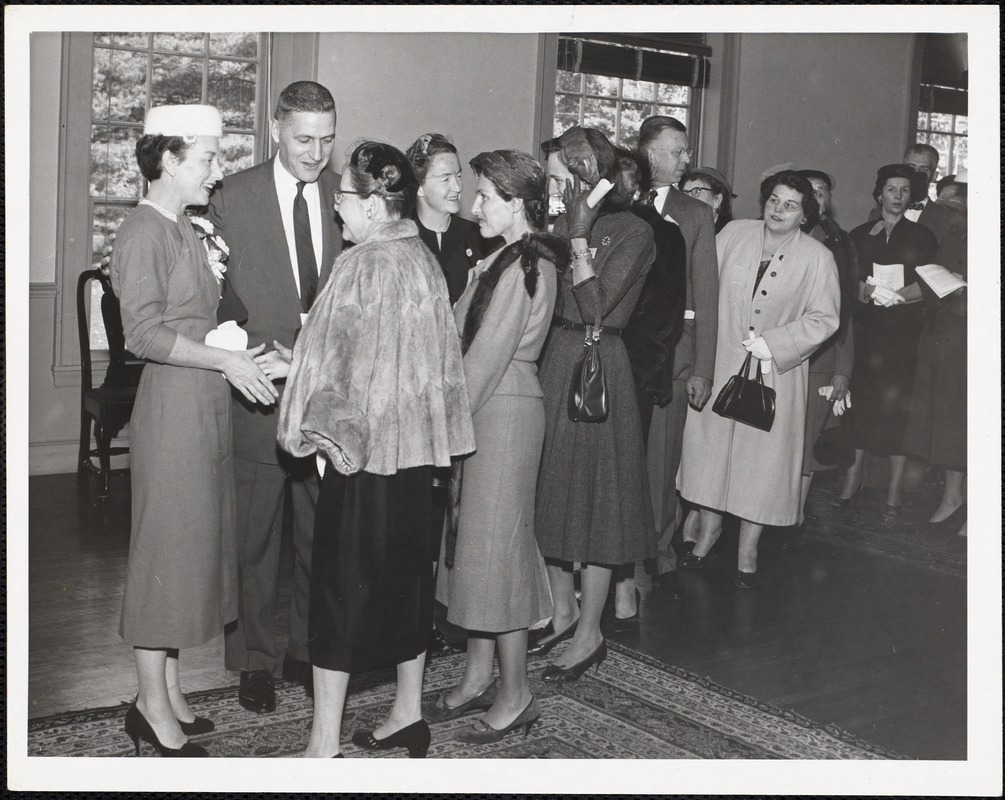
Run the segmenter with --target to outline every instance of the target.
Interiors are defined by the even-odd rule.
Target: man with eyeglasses
[[[334,149],[336,112],[333,96],[323,85],[310,81],[297,81],[280,92],[270,131],[278,150],[276,157],[226,178],[213,195],[207,215],[231,249],[227,267],[228,284],[247,309],[249,348],[265,342],[269,355],[261,363],[269,375],[269,359],[279,359],[290,349],[316,294],[323,288],[343,241],[334,213],[333,197],[340,177],[325,168]],[[239,614],[236,628],[225,631],[226,668],[240,671],[239,703],[254,712],[273,712],[276,704],[274,677],[280,654],[275,619],[279,580],[280,552],[287,481],[292,502],[295,561],[289,624],[289,642],[282,666],[282,677],[302,683],[310,695],[313,687],[307,640],[310,560],[319,483],[313,458],[293,459],[279,449],[276,440],[279,403],[264,412],[235,396],[232,416],[238,524]]]
[[[683,432],[688,404],[701,411],[709,399],[714,371],[718,318],[718,268],[712,212],[708,205],[685,194],[676,188],[691,159],[686,127],[673,117],[651,116],[640,127],[639,148],[651,167],[651,184],[643,197],[665,221],[677,225],[685,243],[686,278],[683,330],[668,368],[672,369],[672,399],[663,407],[654,404],[648,437],[647,457],[655,520],[659,541],[655,581],[661,591],[676,599],[683,599],[683,592],[676,574],[677,556],[670,542],[683,517],[676,489],[676,476],[680,460]],[[618,589],[622,592],[635,590],[631,578]]]

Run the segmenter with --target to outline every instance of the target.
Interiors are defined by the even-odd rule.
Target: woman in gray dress
[[[544,435],[544,407],[536,362],[551,324],[556,294],[556,267],[566,267],[568,248],[562,239],[540,232],[545,223],[545,178],[543,169],[531,156],[511,149],[479,154],[470,164],[478,180],[473,210],[484,238],[502,236],[505,244],[475,268],[454,313],[462,339],[465,378],[473,416],[477,452],[460,464],[462,476],[456,535],[449,529],[441,553],[436,597],[448,607],[447,621],[468,629],[466,674],[459,685],[422,709],[426,720],[447,720],[476,709],[488,709],[482,717],[456,735],[457,740],[475,743],[495,741],[521,725],[527,730],[540,714],[529,687],[526,668],[528,626],[552,615],[552,606],[545,565],[534,534],[535,489]],[[500,652],[500,679],[497,692],[492,673],[496,642]]]
[[[179,686],[178,649],[203,644],[219,634],[236,615],[235,511],[230,411],[230,383],[252,402],[275,403],[276,389],[252,359],[259,350],[231,351],[203,345],[206,334],[215,328],[221,283],[208,262],[206,251],[183,212],[187,206],[204,206],[221,175],[217,159],[222,126],[219,112],[210,106],[167,106],[151,109],[136,149],[137,161],[150,189],[119,229],[110,267],[112,285],[120,303],[126,347],[146,360],[131,420],[132,527],[121,626],[122,638],[134,647],[138,681],[138,698],[126,713],[125,727],[139,754],[139,739],[145,739],[164,756],[206,756],[206,750],[186,738],[213,729],[212,721],[194,717]]]
[[[620,332],[630,319],[656,254],[651,226],[627,210],[638,186],[639,164],[630,158],[620,158],[600,131],[574,127],[546,147],[550,152],[548,166],[549,180],[573,173],[566,185],[565,214],[557,220],[553,232],[571,241],[572,267],[560,278],[555,319],[540,368],[547,415],[534,530],[547,563],[555,610],[550,627],[531,646],[531,652],[544,653],[561,640],[572,637],[571,644],[543,674],[544,681],[575,681],[589,666],[598,665],[606,655],[606,644],[599,628],[613,567],[656,556],[656,541],[634,379]],[[568,400],[573,370],[598,315],[603,323],[598,342],[604,365],[610,414],[603,422],[576,422],[569,418]],[[604,200],[590,207],[589,192],[603,177],[615,185]],[[582,613],[578,609],[574,588],[574,561],[582,565]]]

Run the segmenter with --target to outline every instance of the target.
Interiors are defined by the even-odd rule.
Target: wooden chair
[[[111,442],[130,419],[143,363],[126,350],[119,304],[112,290],[108,276],[98,269],[83,271],[78,280],[76,291],[77,318],[81,363],[81,425],[77,472],[79,485],[89,470],[100,477],[98,497],[103,500],[109,497],[110,456],[128,453],[129,447],[111,447]],[[109,346],[110,361],[105,379],[100,387],[93,387],[91,354],[86,307],[86,300],[92,280],[98,280],[102,288],[101,311]],[[92,421],[94,426],[95,448],[90,447]],[[100,466],[96,468],[91,459],[98,456]]]

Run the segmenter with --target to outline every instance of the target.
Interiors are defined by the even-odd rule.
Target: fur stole
[[[462,355],[468,351],[477,334],[491,301],[494,290],[503,271],[518,261],[524,273],[524,284],[529,296],[535,297],[538,273],[537,264],[542,257],[554,264],[559,273],[564,271],[570,262],[570,248],[566,239],[547,233],[528,233],[512,244],[505,246],[493,262],[481,275],[466,316],[462,336]]]

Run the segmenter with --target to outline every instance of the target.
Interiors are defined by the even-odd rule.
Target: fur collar
[[[462,335],[462,354],[467,352],[476,336],[500,277],[507,268],[518,262],[524,273],[524,284],[530,298],[535,297],[538,274],[537,263],[542,257],[554,264],[558,271],[563,271],[569,263],[569,243],[556,235],[545,233],[529,233],[502,249],[491,265],[479,276],[472,300],[466,315]]]
[[[363,244],[391,241],[418,236],[418,229],[415,222],[409,219],[392,219],[373,228],[370,235]]]

